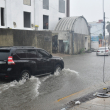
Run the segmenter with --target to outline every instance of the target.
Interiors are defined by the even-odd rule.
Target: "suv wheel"
[[[55,70],[55,72],[59,72],[59,74],[62,70],[62,69],[60,65],[56,65]]]
[[[30,77],[30,72],[27,70],[23,70],[21,73],[21,79],[25,79],[28,80]]]

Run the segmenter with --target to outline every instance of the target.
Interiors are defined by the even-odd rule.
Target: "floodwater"
[[[92,86],[96,87],[97,84],[103,83],[103,71],[104,57],[102,56],[96,56],[96,53],[85,53],[87,54],[76,55],[64,57],[65,69],[63,69],[61,73],[56,72],[54,75],[52,75],[41,77],[37,78],[39,77],[32,76],[30,80],[27,81],[23,80],[18,82],[16,81],[0,81],[0,110],[59,110],[58,108],[62,106],[68,102],[66,101],[70,101],[69,99],[65,99],[59,102],[57,102],[57,100],[83,90]],[[110,56],[106,56],[105,59],[105,69],[104,67],[105,82],[106,82],[110,81]]]
[[[53,74],[55,75],[51,75],[43,77],[38,78],[34,76],[31,77],[28,81],[24,80],[20,80],[18,83],[16,80],[10,82],[4,83],[6,82],[1,82],[0,89],[0,102],[3,102],[1,103],[0,104],[0,110],[14,110],[29,109],[25,106],[28,106],[28,103],[34,101],[39,95],[41,96],[48,93],[53,92],[59,89],[63,86],[64,82],[63,78],[69,76],[67,75],[74,77],[74,78],[79,76],[78,72],[77,72],[73,70],[67,69],[63,69],[62,72],[59,73],[58,71]],[[32,110],[33,110],[33,107],[29,108]]]

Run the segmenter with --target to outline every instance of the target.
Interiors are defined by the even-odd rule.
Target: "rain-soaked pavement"
[[[61,74],[57,73],[54,74],[56,75],[51,75],[39,78],[32,76],[30,80],[28,81],[23,80],[18,82],[16,81],[7,81],[1,80],[0,83],[0,110],[60,110],[59,108],[64,104],[66,104],[62,102],[62,103],[56,101],[59,99],[75,93],[91,86],[94,86],[98,84],[103,81],[103,67],[104,57],[102,56],[96,56],[96,53],[85,53],[85,54],[69,56],[64,57],[65,67]],[[105,82],[109,81],[110,79],[110,56],[106,56],[105,59]],[[66,99],[67,98],[63,99],[66,100]]]

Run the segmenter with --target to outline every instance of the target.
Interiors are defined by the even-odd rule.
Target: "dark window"
[[[26,5],[32,6],[31,5],[31,0],[23,0],[23,4]]]
[[[29,12],[24,12],[24,27],[30,28],[31,23],[31,19],[30,16],[31,18],[31,13]]]
[[[59,18],[60,21],[62,18]]]
[[[45,58],[49,57],[49,53],[45,52],[47,51],[41,50],[37,50],[40,57],[44,57]]]
[[[64,13],[65,13],[65,1],[63,0],[59,0],[59,12]]]
[[[43,29],[48,29],[49,25],[48,20],[49,22],[49,17],[45,15],[43,15]]]
[[[9,50],[0,50],[0,60],[7,60],[10,52]]]
[[[27,50],[17,50],[16,53],[20,58],[26,58],[26,56]]]
[[[36,50],[28,50],[27,54],[27,58],[37,58],[38,57],[37,54]]]
[[[45,9],[49,10],[49,0],[43,0],[43,9]]]
[[[1,8],[1,26],[2,26],[6,25],[4,23],[4,8]]]

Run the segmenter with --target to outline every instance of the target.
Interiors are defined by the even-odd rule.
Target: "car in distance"
[[[31,76],[32,75],[38,76],[45,75],[48,73],[52,73],[53,74],[56,70],[60,70],[59,71],[64,68],[64,63],[62,58],[58,57],[54,57],[46,51],[43,49],[38,48],[34,47],[29,47],[25,46],[19,47],[21,46],[14,46],[12,47],[1,47],[0,50],[0,77],[8,79],[12,78],[23,79],[29,79]]]
[[[101,47],[97,50],[96,54],[97,56],[100,55],[105,55],[109,56],[110,55],[110,51],[108,47]]]

